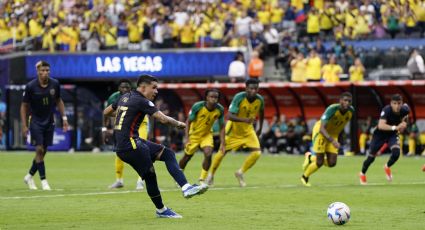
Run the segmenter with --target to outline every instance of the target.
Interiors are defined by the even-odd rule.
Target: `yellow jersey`
[[[255,119],[260,112],[264,110],[264,100],[261,95],[257,94],[255,100],[251,102],[248,101],[246,92],[240,92],[235,95],[233,99],[229,108],[229,112],[235,114],[240,118],[251,118]],[[230,121],[232,122],[227,122],[226,127],[226,135],[239,136],[243,137],[248,135],[254,131],[254,125],[243,122],[238,122]]]
[[[191,109],[189,113],[189,122],[190,120],[189,135],[191,137],[195,136],[202,137],[212,132],[212,127],[215,121],[217,120],[220,126],[224,124],[224,108],[221,104],[217,103],[216,107],[211,111],[206,107],[206,101],[199,101],[194,104]]]
[[[350,106],[348,110],[343,114],[340,109],[340,105],[338,102],[337,104],[333,104],[327,107],[320,120],[316,122],[314,129],[316,129],[320,126],[322,122],[326,122],[325,128],[328,133],[332,136],[338,136],[340,132],[344,129],[345,125],[350,121],[353,115],[354,111],[354,107]]]

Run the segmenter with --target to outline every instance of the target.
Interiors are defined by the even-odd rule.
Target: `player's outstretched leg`
[[[308,166],[312,161],[311,160],[311,152],[309,151],[308,150],[305,154],[305,158],[303,163],[302,166],[303,171],[305,171]]]
[[[186,198],[190,198],[194,196],[194,195],[198,195],[202,194],[208,190],[208,186],[204,185],[195,185],[197,184],[191,185],[189,184],[184,174],[180,168],[175,157],[175,153],[171,150],[165,147],[160,158],[160,160],[165,162],[167,169],[169,173],[174,179],[182,189],[183,195]]]

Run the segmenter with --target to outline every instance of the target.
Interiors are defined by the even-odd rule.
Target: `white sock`
[[[186,184],[182,186],[182,191],[185,191],[188,187],[192,186],[188,183],[186,183]]]
[[[32,175],[28,173],[25,177],[28,178],[32,178],[33,176]]]
[[[164,204],[164,207],[160,209],[158,209],[156,210],[160,213],[162,213],[167,210],[167,208]]]
[[[117,182],[123,183],[123,178],[119,178],[118,180],[117,178]]]

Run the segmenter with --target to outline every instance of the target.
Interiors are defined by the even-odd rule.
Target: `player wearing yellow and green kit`
[[[108,98],[107,102],[107,106],[111,105],[119,99],[124,93],[130,92],[131,88],[131,82],[127,79],[123,79],[119,81],[118,87],[118,91],[114,93]],[[115,159],[115,164],[116,180],[113,184],[108,187],[110,188],[122,188],[124,185],[123,180],[123,176],[124,162],[120,158],[116,156]],[[138,130],[139,136],[143,139],[147,139],[148,135],[148,119],[146,115],[144,119]],[[139,176],[136,186],[136,190],[140,190],[144,188],[142,179]],[[104,118],[104,123],[105,127],[101,131],[107,131],[107,118]]]
[[[250,79],[246,81],[246,90],[235,95],[229,108],[228,119],[229,120],[226,125],[225,146],[225,151],[219,150],[217,154],[214,157],[207,180],[208,185],[212,185],[214,175],[222,160],[229,150],[237,150],[241,148],[246,148],[250,151],[250,155],[247,157],[239,170],[234,173],[241,187],[246,186],[243,176],[245,172],[253,166],[261,155],[261,150],[258,136],[261,132],[263,124],[264,114],[264,100],[262,96],[258,94],[259,86],[259,81],[256,79]],[[257,114],[259,118],[259,126],[256,132],[254,129]]]
[[[218,121],[220,136],[221,147],[223,151],[225,146],[224,137],[225,136],[224,129],[224,109],[222,105],[218,103],[219,99],[220,93],[217,89],[208,89],[205,93],[205,101],[196,102],[192,107],[189,113],[189,116],[186,122],[186,133],[186,137],[187,143],[185,144],[184,155],[178,164],[183,171],[196,151],[200,148],[204,153],[204,159],[202,166],[201,174],[199,180],[203,184],[208,174],[208,171],[210,167],[214,144],[213,141],[213,136],[212,127],[216,120]]]
[[[340,95],[339,103],[328,106],[321,118],[313,127],[312,138],[313,145],[312,150],[316,155],[316,161],[310,161],[310,155],[306,154],[307,167],[305,167],[304,172],[301,178],[302,183],[306,186],[311,186],[309,182],[309,176],[315,172],[324,164],[329,167],[334,167],[337,161],[338,151],[340,144],[338,141],[338,136],[345,126],[351,119],[355,109],[351,106],[352,100],[352,96],[350,92],[345,92]],[[326,153],[326,159],[324,158]]]

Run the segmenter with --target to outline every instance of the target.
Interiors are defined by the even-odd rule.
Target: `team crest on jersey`
[[[149,106],[154,107],[154,103],[150,101],[149,100],[149,104],[148,102]]]
[[[380,116],[384,116],[385,114],[385,112],[383,110],[380,115]]]
[[[55,94],[55,89],[50,89],[50,95],[54,96]]]
[[[127,102],[129,98],[127,97],[123,97],[122,102],[126,103]]]

